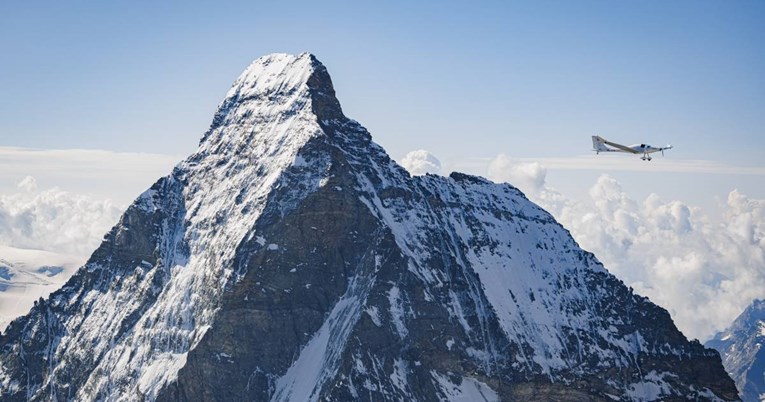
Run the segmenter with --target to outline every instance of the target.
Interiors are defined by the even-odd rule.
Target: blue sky
[[[754,165],[764,160],[765,94],[765,2],[484,2],[446,2],[437,6],[399,2],[363,2],[359,5],[331,2],[179,2],[171,5],[154,2],[74,2],[5,2],[0,7],[0,47],[4,56],[0,68],[0,130],[5,145],[45,148],[75,147],[185,154],[192,149],[229,84],[252,59],[269,52],[313,52],[329,67],[348,115],[362,122],[395,157],[414,148],[427,148],[446,161],[466,156],[490,156],[499,149],[519,156],[564,156],[588,151],[590,134],[597,133],[627,142],[676,143],[678,157],[721,160]]]
[[[79,148],[184,155],[192,151],[230,83],[252,59],[269,52],[314,52],[329,68],[347,114],[363,123],[395,159],[421,147],[439,156],[446,169],[470,170],[474,160],[489,159],[501,153],[520,158],[555,158],[588,155],[592,133],[627,143],[675,144],[672,160],[707,160],[747,167],[765,165],[765,46],[765,2],[666,2],[554,1],[530,2],[444,2],[438,5],[404,2],[174,2],[6,2],[0,5],[0,48],[4,56],[0,68],[0,145],[49,149]],[[736,187],[762,198],[762,176],[705,175],[696,187],[681,189],[686,174],[679,175],[671,185],[659,186],[656,175],[667,176],[660,166],[639,175],[610,171],[632,183],[638,197],[657,187],[671,197],[687,193],[701,204]],[[592,170],[552,169],[548,179],[566,191],[577,191],[576,181],[589,181],[609,169]]]
[[[425,149],[439,157],[445,173],[455,169],[489,176],[517,184],[564,223],[585,248],[594,251],[615,274],[668,309],[688,334],[705,338],[731,321],[755,297],[765,297],[765,2],[759,1],[637,1],[418,2],[153,2],[38,1],[0,3],[0,214],[37,214],[38,227],[47,228],[53,215],[63,228],[91,221],[114,221],[108,197],[122,207],[194,149],[231,83],[253,59],[270,52],[312,52],[328,67],[346,114],[364,125],[397,161],[415,149]],[[673,144],[675,149],[649,163],[628,155],[592,155],[590,136],[596,134],[623,143]],[[53,251],[72,253],[95,228],[84,227]],[[8,239],[11,245],[46,248],[49,233],[30,233],[28,239]],[[692,234],[671,231],[671,223],[693,227]],[[15,184],[28,175],[38,179],[16,189]],[[89,205],[79,195],[93,197]]]

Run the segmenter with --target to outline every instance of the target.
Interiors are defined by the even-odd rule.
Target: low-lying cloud
[[[607,175],[601,175],[589,190],[589,200],[578,201],[570,199],[545,184],[546,169],[538,163],[519,162],[501,154],[490,162],[488,177],[496,181],[507,181],[524,191],[530,199],[549,211],[568,229],[583,248],[593,252],[609,270],[642,295],[648,296],[652,301],[668,309],[679,328],[689,337],[705,340],[726,327],[753,299],[765,296],[765,200],[752,199],[736,190],[731,191],[721,209],[722,222],[714,222],[700,209],[676,200],[665,200],[653,193],[644,200],[632,200],[624,191],[618,181]]]
[[[417,150],[408,153],[399,163],[413,175],[437,174],[441,174],[441,163],[431,152],[424,150]]]
[[[87,256],[97,247],[105,233],[116,223],[123,210],[121,206],[113,204],[110,200],[99,200],[86,196],[63,191],[57,188],[39,190],[35,178],[28,176],[18,182],[16,191],[9,194],[0,195],[0,244],[21,248],[37,249],[79,256]]]

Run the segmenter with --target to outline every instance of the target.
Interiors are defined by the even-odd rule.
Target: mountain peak
[[[326,69],[311,54],[292,55],[277,54],[259,58],[237,79],[219,109],[197,152],[135,200],[88,261],[65,286],[8,326],[0,338],[0,397],[4,400],[49,400],[65,394],[76,400],[269,400],[273,401],[422,400],[574,400],[737,399],[736,389],[721,367],[717,353],[685,339],[665,311],[636,294],[604,269],[594,256],[579,248],[567,230],[513,187],[466,175],[411,177],[376,144],[363,126],[343,116]]]
[[[765,310],[765,300],[761,299],[755,299],[752,303],[747,309],[748,310],[750,309],[754,311],[761,311]]]
[[[215,141],[220,139],[220,134],[227,133],[240,126],[287,119],[304,111],[316,115],[317,120],[328,120],[342,116],[342,112],[339,102],[336,98],[331,79],[325,67],[313,54],[303,53],[296,55],[281,53],[275,53],[260,57],[253,61],[235,81],[216,111],[210,128],[202,138],[200,146],[209,140]]]
[[[303,53],[297,56],[283,53],[274,53],[257,58],[250,64],[236,80],[226,95],[226,99],[234,97],[255,97],[273,95],[280,93],[287,94],[297,90],[306,85],[309,78],[314,71],[316,66],[321,66],[320,62],[310,53]]]
[[[727,329],[719,333],[711,340],[706,343],[707,347],[714,348],[720,353],[724,367],[735,381],[742,397],[745,402],[762,400],[760,396],[765,392],[765,351],[761,346],[765,337],[765,300],[757,299],[752,302],[733,322]]]

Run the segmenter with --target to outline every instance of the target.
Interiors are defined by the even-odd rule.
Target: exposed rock
[[[716,349],[720,352],[724,367],[736,383],[742,398],[745,402],[757,402],[762,400],[765,393],[765,351],[762,350],[762,346],[765,341],[765,300],[755,300],[731,325],[728,329],[718,334],[711,340],[706,343],[707,347]]]

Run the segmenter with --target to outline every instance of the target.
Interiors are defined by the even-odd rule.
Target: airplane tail
[[[597,153],[604,152],[608,152],[612,151],[612,150],[606,147],[604,141],[605,141],[602,137],[596,136],[592,136],[593,148],[593,150]]]

